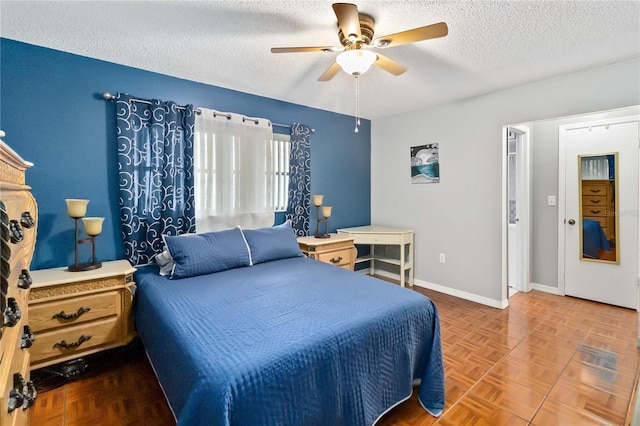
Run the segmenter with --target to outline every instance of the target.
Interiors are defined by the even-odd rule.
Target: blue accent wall
[[[316,130],[311,140],[311,187],[313,194],[324,194],[326,205],[334,206],[329,229],[370,224],[370,151],[371,129],[369,120],[362,120],[359,133],[354,133],[353,117],[182,79],[6,39],[0,37],[0,128],[6,132],[4,141],[25,159],[35,164],[26,174],[27,184],[31,186],[39,208],[39,227],[32,269],[59,267],[73,263],[73,220],[66,215],[65,198],[85,198],[90,200],[87,215],[106,217],[102,234],[96,238],[97,258],[103,261],[123,258],[119,218],[115,104],[101,99],[102,92],[125,92],[141,98],[155,98],[269,119],[278,123],[305,123]],[[80,252],[80,261],[88,260],[89,250]],[[310,233],[315,230],[315,213],[314,209]],[[322,85],[332,83],[317,83],[317,91],[322,90]],[[282,222],[284,215],[278,214],[276,222]]]

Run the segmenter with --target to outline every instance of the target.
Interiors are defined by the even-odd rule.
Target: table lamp
[[[332,206],[322,206],[323,199],[323,195],[313,195],[313,203],[316,207],[316,215],[317,219],[316,226],[316,230],[314,236],[316,238],[330,238],[330,235],[328,233],[328,220],[331,215],[332,211]],[[325,223],[325,232],[321,234],[320,227],[323,222]]]
[[[95,237],[102,232],[103,217],[85,217],[89,200],[79,199],[66,199],[67,208],[67,212],[70,217],[74,219],[75,225],[75,237],[74,264],[69,266],[67,270],[73,272],[86,271],[101,268],[101,262],[97,261],[95,254]],[[92,254],[89,262],[78,263],[78,252],[79,244],[91,243],[92,249]],[[80,218],[83,222],[85,232],[88,236],[88,238],[79,239],[79,232],[78,221]]]

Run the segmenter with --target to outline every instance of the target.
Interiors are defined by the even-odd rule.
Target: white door
[[[530,161],[530,130],[528,126],[519,125],[506,127],[507,155],[507,196],[508,200],[507,249],[508,274],[507,279],[509,297],[519,291],[529,292],[531,288],[530,255],[531,228]]]
[[[531,276],[530,267],[530,222],[531,218],[530,193],[530,159],[529,128],[525,126],[514,126],[512,129],[516,132],[517,136],[516,143],[516,173],[517,177],[516,190],[516,234],[517,256],[517,290],[526,292],[530,291]]]
[[[517,234],[518,225],[517,216],[517,210],[518,206],[517,201],[517,172],[518,164],[517,149],[516,145],[517,141],[517,133],[510,128],[506,128],[507,154],[507,187],[508,215],[507,234],[508,286],[507,293],[509,297],[518,292],[520,287],[518,271],[519,248]]]
[[[638,255],[638,202],[639,128],[638,121],[610,120],[609,122],[585,123],[578,125],[560,126],[560,139],[564,138],[565,150],[565,217],[564,225],[565,241],[565,294],[596,301],[636,309],[637,305]],[[611,238],[609,234],[603,242],[614,256],[616,261],[590,259],[586,253],[586,242],[590,241],[589,224],[583,218],[589,219],[581,209],[582,168],[581,155],[586,160],[596,156],[613,158],[614,154],[616,159],[615,170],[615,183],[608,183],[615,198],[615,213],[611,214],[615,222],[616,238]],[[603,225],[615,223],[604,220]]]

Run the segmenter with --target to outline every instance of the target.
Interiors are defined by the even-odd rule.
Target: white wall
[[[376,224],[409,228],[415,230],[415,276],[417,284],[431,283],[445,287],[452,293],[473,295],[478,300],[494,301],[497,307],[502,301],[502,134],[503,125],[541,120],[640,104],[640,57],[629,60],[512,88],[482,96],[397,116],[372,121],[371,166],[371,222]],[[439,142],[441,183],[436,184],[410,184],[410,146]],[[438,253],[446,253],[447,263],[441,264],[438,260]]]

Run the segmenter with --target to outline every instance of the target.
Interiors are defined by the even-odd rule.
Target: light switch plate
[[[549,196],[548,197],[548,206],[556,206],[556,196],[551,195]]]

